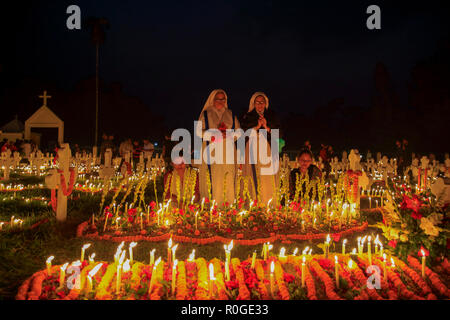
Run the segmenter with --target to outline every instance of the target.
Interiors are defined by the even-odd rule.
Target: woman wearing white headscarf
[[[246,146],[245,163],[243,166],[243,176],[250,179],[248,186],[252,199],[258,199],[258,188],[259,190],[260,200],[265,204],[273,197],[275,193],[274,187],[277,186],[277,174],[261,174],[263,167],[268,171],[274,171],[266,169],[277,167],[271,153],[271,129],[279,129],[279,122],[274,112],[268,109],[269,105],[269,98],[262,92],[257,92],[252,95],[250,100],[248,112],[243,115],[241,119],[241,125],[243,130],[253,129],[253,139],[251,138],[246,141]],[[258,149],[265,147],[265,153],[270,162],[262,164],[259,156],[260,150]],[[260,146],[260,137],[264,137],[259,130],[264,129],[267,131],[267,143]],[[256,144],[253,150],[257,152],[250,153],[250,149],[253,147],[253,143]]]
[[[211,190],[211,195],[216,204],[221,205],[226,202],[233,203],[235,197],[236,152],[234,142],[234,137],[225,137],[225,129],[236,129],[240,128],[239,122],[228,107],[227,100],[227,96],[224,90],[220,89],[216,89],[211,92],[201,112],[199,120],[202,124],[203,141],[201,154],[202,158],[202,162],[200,166],[199,180],[200,184],[200,197],[209,198],[209,193]],[[204,131],[209,129],[218,129],[220,133],[213,135]],[[211,179],[210,189],[207,180],[208,174]],[[217,163],[211,163],[214,158]]]

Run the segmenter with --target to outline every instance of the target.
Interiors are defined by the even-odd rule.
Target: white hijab
[[[214,99],[217,93],[222,93],[224,94],[226,99],[224,107],[226,109],[228,109],[228,105],[227,102],[228,98],[226,92],[222,89],[214,89],[210,94],[207,100],[204,105],[203,110],[202,108],[202,113],[206,110],[211,107],[214,107]]]
[[[255,92],[252,96],[250,100],[249,108],[248,112],[250,112],[254,109],[255,99],[259,96],[263,96],[265,100],[266,104],[265,108],[268,109],[269,104],[269,100],[265,93],[261,92]]]

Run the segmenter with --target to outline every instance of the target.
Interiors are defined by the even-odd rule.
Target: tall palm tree
[[[95,147],[98,143],[98,121],[99,99],[99,46],[104,43],[106,36],[104,29],[104,27],[109,28],[109,21],[105,18],[90,17],[86,20],[86,24],[91,30],[91,42],[95,45],[96,51],[96,114],[95,137]]]

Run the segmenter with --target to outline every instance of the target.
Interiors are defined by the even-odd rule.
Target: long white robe
[[[226,143],[226,139],[217,139],[213,142],[208,142],[215,145],[210,147],[210,157],[219,160],[220,153],[215,151],[222,149],[222,164],[214,163],[210,163],[211,175],[212,199],[216,201],[216,204],[221,205],[225,202],[233,203],[235,199],[236,156],[236,151],[234,143]],[[232,129],[233,123],[233,117],[235,122],[233,127],[236,129],[240,128],[239,122],[230,109],[226,108],[219,111],[213,106],[206,108],[208,119],[209,129],[218,129],[222,121],[228,129]],[[203,141],[201,154],[202,158],[202,162],[200,166],[199,179],[200,198],[204,197],[209,198],[207,175],[208,166],[206,162],[206,157],[207,151],[205,150],[207,145],[206,141]],[[204,134],[206,126],[205,122],[204,111],[202,111],[199,120],[202,124],[202,131]],[[232,155],[233,163],[226,163],[228,153],[229,159]],[[210,140],[211,136],[206,134],[203,139]],[[224,196],[224,185],[225,187],[225,199]],[[229,139],[234,139],[230,137]]]

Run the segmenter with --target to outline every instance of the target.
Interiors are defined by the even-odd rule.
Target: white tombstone
[[[4,180],[9,180],[10,172],[10,166],[12,165],[13,161],[13,160],[11,157],[11,151],[12,150],[8,149],[6,151],[1,154],[2,165],[4,168]]]
[[[426,169],[428,168],[429,160],[426,156],[423,156],[420,161],[421,161],[421,167],[422,169]]]
[[[50,174],[45,178],[45,182],[48,188],[53,189],[58,189],[57,194],[57,204],[56,217],[57,221],[65,221],[67,217],[67,196],[63,192],[61,184],[61,180],[60,175],[64,175],[66,185],[66,189],[68,189],[70,182],[70,173],[69,169],[71,156],[71,151],[68,143],[63,143],[61,148],[57,152],[58,157],[59,169],[63,172],[59,173],[54,169],[52,169]]]
[[[447,178],[450,178],[450,159],[448,158],[446,158],[445,162],[445,166],[446,170],[445,175]]]
[[[19,165],[21,159],[20,154],[19,152],[15,151],[13,154],[13,164],[16,169]]]
[[[376,158],[376,162],[379,163],[381,161],[382,157],[381,152],[377,152]]]
[[[359,185],[364,191],[369,189],[366,188],[368,188],[370,181],[365,171],[363,171],[361,176],[359,178]]]
[[[349,158],[348,156],[350,170],[355,171],[360,170],[360,156],[355,149],[352,149],[350,152]]]
[[[99,177],[105,181],[108,180],[113,177],[114,177],[115,173],[115,169],[113,165],[112,164],[112,151],[109,147],[105,152],[104,156],[105,162],[105,164],[101,166],[99,170]]]
[[[442,178],[438,178],[430,187],[431,191],[436,197],[437,200],[440,205],[443,205],[450,202],[450,186],[445,184],[444,179]]]

